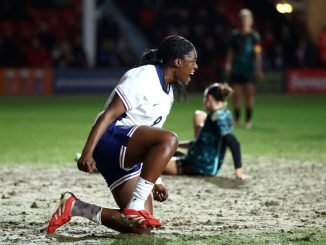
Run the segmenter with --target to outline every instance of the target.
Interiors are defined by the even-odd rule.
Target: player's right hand
[[[82,154],[77,163],[78,169],[85,172],[92,173],[96,168],[96,163],[92,156],[93,155],[88,155]]]
[[[152,191],[154,200],[161,202],[165,201],[168,197],[168,191],[166,187],[164,185],[160,184],[155,184]]]

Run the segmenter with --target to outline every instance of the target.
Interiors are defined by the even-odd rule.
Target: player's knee
[[[179,142],[178,143],[178,138],[176,134],[172,132],[166,132],[164,135],[163,139],[162,139],[165,146],[169,148],[169,150],[173,151],[175,152],[178,146]]]
[[[204,122],[207,116],[206,112],[200,110],[196,110],[193,117],[194,123],[196,125],[201,126]]]
[[[196,110],[194,113],[194,118],[201,118],[206,116],[206,112],[205,112],[201,110]]]
[[[195,110],[194,115],[202,114],[206,112],[203,111],[201,110]]]

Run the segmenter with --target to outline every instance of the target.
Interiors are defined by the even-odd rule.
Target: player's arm
[[[223,136],[226,144],[229,148],[231,150],[232,156],[234,161],[235,175],[237,179],[244,180],[251,179],[251,177],[247,175],[243,174],[242,167],[241,155],[240,144],[236,138],[233,134],[227,134]]]
[[[258,34],[256,34],[256,43],[254,45],[255,60],[256,68],[256,77],[258,80],[262,80],[264,77],[263,69],[262,52],[262,47],[260,42],[260,38]]]
[[[77,163],[79,170],[92,173],[91,172],[95,169],[96,165],[92,155],[95,148],[98,142],[108,127],[113,121],[115,119],[126,111],[125,107],[122,101],[116,93],[107,108],[104,112],[98,119],[92,128],[82,152],[82,154]]]
[[[229,81],[231,74],[232,65],[233,55],[233,51],[231,47],[229,47],[226,54],[225,65],[225,77],[227,81]]]
[[[241,155],[240,144],[236,138],[233,134],[229,133],[224,135],[223,138],[226,144],[230,150],[232,155],[235,169],[238,169],[242,167]]]

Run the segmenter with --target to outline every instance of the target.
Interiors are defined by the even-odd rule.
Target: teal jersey
[[[232,76],[238,76],[250,79],[252,78],[255,72],[255,54],[254,49],[256,45],[260,45],[260,37],[258,33],[254,31],[246,34],[243,34],[238,31],[233,31],[229,45],[229,46],[233,52],[232,69]]]
[[[217,174],[220,166],[223,163],[226,149],[226,146],[222,136],[228,134],[232,134],[233,130],[232,126],[233,122],[231,114],[229,110],[224,107],[220,109],[209,114],[208,115],[203,127],[197,139],[194,143],[190,145],[186,159],[185,159],[189,166],[192,173],[198,175],[208,175],[213,176]]]

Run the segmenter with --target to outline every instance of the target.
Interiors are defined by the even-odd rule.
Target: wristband
[[[163,184],[162,179],[160,176],[156,181],[155,184]]]

